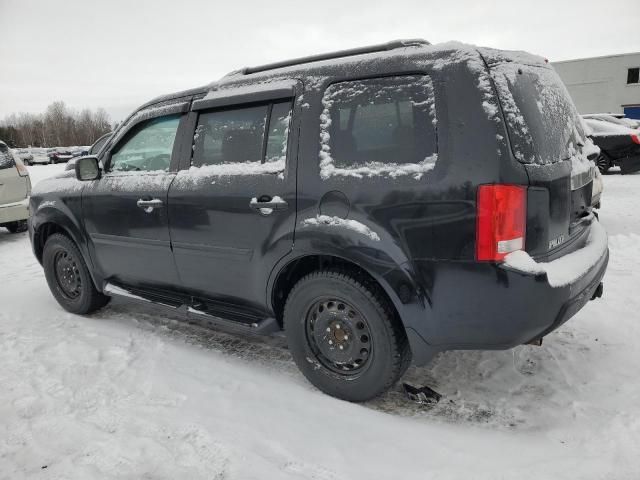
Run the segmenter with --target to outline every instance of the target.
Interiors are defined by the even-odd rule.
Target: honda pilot
[[[295,362],[306,377],[322,391],[349,401],[365,401],[382,393],[397,382],[411,363],[423,365],[441,351],[460,349],[506,349],[539,341],[602,293],[602,280],[608,261],[607,237],[591,207],[594,162],[598,152],[585,134],[583,124],[563,84],[545,59],[521,52],[508,52],[454,43],[432,45],[422,40],[407,40],[240,69],[207,86],[160,97],[138,108],[111,136],[98,155],[78,159],[74,170],[37,184],[31,197],[30,239],[52,293],[63,308],[78,315],[94,312],[115,295],[164,306],[186,318],[247,335],[270,335],[283,331]]]

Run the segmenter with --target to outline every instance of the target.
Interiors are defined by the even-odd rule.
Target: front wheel
[[[304,277],[294,286],[287,299],[284,315],[284,326],[290,351],[298,367],[309,381],[322,391],[338,398],[356,402],[369,400],[388,390],[402,375],[408,366],[411,356],[406,335],[387,300],[377,286],[361,280],[349,273],[329,270],[314,272]]]
[[[90,313],[102,307],[108,303],[110,297],[104,295],[96,289],[85,262],[77,246],[67,236],[60,234],[54,234],[46,240],[43,255],[43,263],[46,279],[51,292],[62,307],[71,313],[82,314]]]

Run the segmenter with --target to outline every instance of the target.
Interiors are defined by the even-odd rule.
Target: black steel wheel
[[[600,153],[597,158],[596,160],[596,164],[598,168],[602,174],[606,174],[611,167],[611,163],[610,161],[604,154]]]
[[[52,293],[60,305],[71,313],[84,314],[92,312],[102,307],[108,303],[110,297],[104,295],[96,289],[85,262],[80,251],[73,241],[63,234],[53,234],[47,239],[43,253],[43,265],[46,279]]]
[[[315,302],[309,310],[305,323],[307,331],[307,340],[317,360],[326,368],[343,375],[352,375],[357,374],[368,365],[368,361],[371,356],[373,346],[371,332],[366,318],[346,300],[328,297]]]
[[[64,249],[60,249],[55,253],[54,264],[54,272],[57,283],[63,295],[70,299],[78,298],[82,292],[82,279],[76,258],[68,251]]]
[[[411,354],[403,327],[396,317],[392,306],[378,285],[356,273],[330,270],[324,270],[311,273],[299,280],[287,297],[284,314],[284,325],[289,348],[298,367],[309,381],[325,393],[349,401],[365,401],[375,397],[390,388],[402,375],[410,363]]]

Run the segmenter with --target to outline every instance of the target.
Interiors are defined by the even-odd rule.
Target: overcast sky
[[[74,109],[104,107],[115,121],[120,120],[135,107],[157,95],[208,83],[239,67],[402,38],[425,38],[433,43],[454,40],[500,48],[525,50],[545,56],[552,61],[592,56],[640,51],[640,6],[637,0],[599,1],[530,0],[525,2],[468,0],[438,1],[298,1],[130,0],[0,0],[0,119],[13,112],[42,112],[51,101],[62,100]]]

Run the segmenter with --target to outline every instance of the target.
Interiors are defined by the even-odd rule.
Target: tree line
[[[85,109],[78,112],[68,108],[63,101],[56,101],[49,105],[44,113],[38,114],[25,113],[11,114],[0,122],[0,139],[13,148],[90,145],[101,136],[113,129],[109,116],[102,107],[95,110]]]

